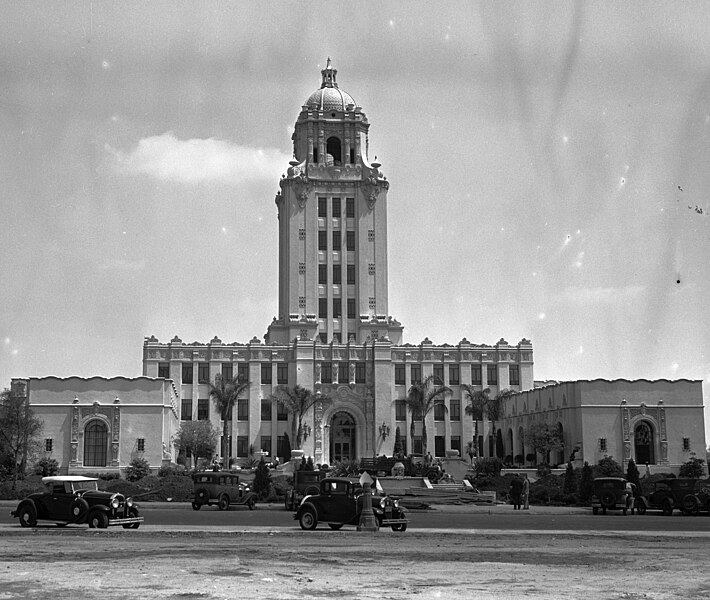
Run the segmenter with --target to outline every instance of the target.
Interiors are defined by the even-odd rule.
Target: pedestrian
[[[515,510],[521,510],[521,496],[523,488],[523,483],[518,475],[514,475],[511,482],[509,494]]]
[[[523,477],[522,498],[523,510],[529,510],[529,482],[527,474],[524,474]]]

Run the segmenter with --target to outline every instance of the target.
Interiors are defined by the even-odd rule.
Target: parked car
[[[319,522],[326,522],[331,529],[338,530],[344,525],[359,525],[363,507],[363,489],[357,480],[346,478],[325,478],[320,483],[318,494],[305,496],[294,516],[303,530],[314,530]],[[393,531],[406,532],[408,522],[406,509],[399,505],[399,501],[385,495],[372,495],[372,510],[379,527],[390,526]]]
[[[320,470],[311,471],[299,470],[294,472],[294,486],[285,493],[285,508],[292,511],[297,509],[304,496],[309,495],[315,495],[319,493],[320,481],[327,476],[327,472]]]
[[[707,481],[703,481],[693,478],[668,478],[654,482],[651,493],[637,498],[636,507],[640,514],[644,514],[649,509],[660,509],[664,515],[671,515],[675,509],[680,509],[684,514],[697,515],[701,508],[710,512],[710,490],[706,491]]]
[[[22,527],[35,527],[38,521],[50,521],[61,527],[71,524],[88,524],[90,528],[104,528],[121,525],[127,529],[137,529],[144,520],[139,514],[138,506],[132,500],[119,493],[98,490],[98,479],[89,477],[71,475],[42,477],[42,481],[45,486],[45,491],[32,494],[20,501],[16,510],[11,512],[12,516],[18,518]]]
[[[199,511],[202,506],[216,504],[220,510],[227,510],[231,504],[238,505],[246,505],[250,510],[254,510],[257,498],[256,494],[250,490],[248,485],[240,481],[239,475],[230,472],[220,471],[206,471],[193,474],[194,498],[192,502],[192,508]]]
[[[592,504],[593,514],[598,514],[600,507],[605,515],[608,510],[621,510],[625,516],[628,510],[633,507],[633,495],[630,491],[625,478],[619,477],[599,477],[594,479],[594,492],[592,498]]]

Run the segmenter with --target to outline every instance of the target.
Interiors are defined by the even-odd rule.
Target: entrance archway
[[[346,412],[342,411],[334,414],[330,423],[330,461],[354,460],[357,455],[356,440],[356,425],[354,417]]]
[[[655,464],[654,439],[653,429],[650,423],[646,421],[641,421],[636,426],[634,430],[634,450],[637,464]]]
[[[106,424],[96,418],[87,424],[84,433],[84,445],[83,466],[105,467],[107,460],[108,432]]]

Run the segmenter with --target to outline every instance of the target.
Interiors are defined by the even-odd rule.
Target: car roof
[[[42,482],[45,484],[57,482],[77,482],[98,481],[97,478],[75,475],[66,475],[62,476],[48,476],[42,478]]]

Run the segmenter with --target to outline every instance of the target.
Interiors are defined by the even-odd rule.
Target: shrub
[[[621,465],[610,456],[605,456],[599,460],[597,464],[594,468],[594,477],[623,477],[624,475]]]
[[[127,480],[133,482],[137,481],[150,474],[151,472],[149,464],[146,459],[139,457],[135,457],[129,464],[125,471],[126,477]]]
[[[540,478],[545,477],[551,474],[551,467],[547,464],[539,464],[537,467],[536,472],[538,477]]]
[[[266,499],[270,495],[271,481],[271,475],[268,467],[262,457],[257,466],[254,477],[252,490],[262,500]]]
[[[582,466],[579,487],[579,502],[586,505],[590,503],[593,495],[594,487],[593,481],[594,479],[594,475],[592,467],[585,461],[583,468]]]
[[[524,458],[522,454],[516,454],[514,458],[514,462],[519,466],[524,464]]]
[[[189,475],[185,467],[180,465],[165,465],[161,466],[157,473],[158,477],[163,477],[178,476]]]
[[[344,460],[335,462],[328,475],[335,477],[353,477],[359,475],[359,460],[344,459]]]
[[[681,465],[679,473],[679,477],[700,478],[704,475],[703,466],[705,462],[704,460],[693,456],[686,462]]]
[[[530,487],[530,502],[534,504],[563,504],[566,496],[563,492],[561,482],[561,476],[553,475],[547,475],[532,483]]]
[[[485,476],[494,477],[499,476],[503,465],[502,461],[496,457],[492,457],[488,458],[479,458],[474,461],[474,469],[477,478],[480,476]]]
[[[528,463],[535,463],[536,461],[536,454],[532,453],[528,453],[525,458]]]
[[[577,474],[574,469],[571,462],[568,461],[564,477],[563,492],[567,495],[575,494],[578,488],[577,478]]]
[[[42,458],[35,463],[34,468],[34,474],[42,476],[53,476],[57,474],[59,468],[59,464],[56,459],[46,458]]]

